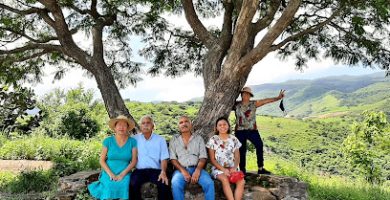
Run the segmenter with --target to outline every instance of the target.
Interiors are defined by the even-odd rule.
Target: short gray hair
[[[155,125],[154,121],[151,115],[145,115],[143,116],[142,116],[139,122],[141,124],[143,123],[141,122],[145,119],[149,119],[152,123],[154,127]]]

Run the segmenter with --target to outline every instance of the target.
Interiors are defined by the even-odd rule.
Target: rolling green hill
[[[357,115],[365,110],[381,110],[390,113],[390,107],[388,106],[390,102],[390,78],[386,78],[382,72],[369,75],[361,76],[339,76],[310,80],[294,80],[281,83],[271,84],[267,84],[252,86],[256,99],[271,97],[276,96],[281,88],[286,90],[286,96],[284,101],[285,107],[288,112],[288,116],[300,118],[315,117],[324,118],[332,116]],[[279,109],[277,104],[270,104],[260,108],[257,113],[261,115],[280,116],[283,114]]]

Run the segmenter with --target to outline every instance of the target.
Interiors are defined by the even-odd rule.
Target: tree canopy
[[[137,62],[133,59],[131,45],[133,35],[154,34],[159,26],[164,26],[165,21],[157,16],[166,6],[138,1],[72,0],[27,0],[23,1],[15,0],[1,0],[0,5],[0,79],[7,83],[11,83],[23,81],[39,81],[46,70],[45,66],[50,66],[56,68],[55,79],[62,78],[71,67],[80,67],[86,71],[88,75],[95,78],[99,87],[109,115],[114,116],[120,113],[130,115],[124,104],[117,87],[123,88],[140,80],[139,74],[142,63]]]
[[[133,60],[131,48],[131,36],[139,35],[146,46],[139,53],[152,62],[152,66],[146,70],[153,74],[163,73],[175,76],[191,71],[203,76],[205,89],[204,100],[195,122],[195,130],[205,136],[212,134],[212,129],[215,119],[221,116],[227,116],[254,65],[272,52],[276,52],[281,59],[292,57],[296,59],[295,65],[299,69],[304,67],[309,59],[330,58],[339,63],[384,69],[389,73],[390,57],[390,5],[387,0],[244,0],[197,0],[165,1],[117,0],[113,1],[99,0],[2,0],[0,4],[0,78],[8,82],[24,79],[28,81],[37,80],[42,76],[44,64],[55,66],[57,70],[56,78],[62,77],[70,67],[81,67],[96,79],[109,115],[113,116],[122,112],[129,114],[119,93],[117,85],[122,88],[140,79],[136,74],[141,70],[142,64]],[[167,13],[184,14],[192,30],[183,30],[167,23],[162,14]],[[221,23],[211,27],[206,27],[204,21],[222,16]],[[87,40],[82,42],[75,39],[78,34],[84,34]]]
[[[390,4],[385,0],[342,0],[338,1],[322,0],[249,0],[202,1],[181,0],[183,10],[188,23],[192,27],[192,32],[187,32],[187,38],[179,34],[175,34],[158,47],[152,59],[156,67],[172,72],[180,71],[181,67],[188,70],[192,65],[173,65],[177,67],[173,69],[169,59],[182,56],[177,50],[180,45],[185,46],[188,60],[200,58],[201,66],[196,65],[191,68],[202,73],[205,86],[205,94],[202,106],[195,122],[195,128],[200,134],[211,136],[213,123],[220,116],[227,116],[246,81],[254,65],[272,52],[276,52],[280,59],[295,58],[296,69],[301,69],[306,66],[308,60],[313,59],[331,58],[334,62],[354,66],[360,66],[384,69],[389,75],[390,57],[390,25]],[[215,18],[220,12],[223,17],[222,22],[215,27],[205,27],[204,18]],[[186,38],[187,44],[182,42],[182,38]],[[276,66],[263,66],[267,67],[278,67]]]

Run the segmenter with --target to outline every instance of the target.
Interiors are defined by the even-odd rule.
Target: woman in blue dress
[[[103,142],[103,147],[100,158],[100,162],[102,170],[98,181],[91,183],[88,187],[89,192],[94,198],[101,199],[129,199],[129,187],[131,170],[136,166],[137,158],[136,140],[129,136],[129,131],[133,129],[135,125],[133,121],[129,120],[126,116],[121,115],[116,118],[111,119],[109,122],[109,126],[115,133],[115,135],[105,138]]]

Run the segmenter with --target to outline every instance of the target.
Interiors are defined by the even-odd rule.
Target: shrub
[[[90,138],[96,135],[96,134],[99,130],[99,127],[96,121],[90,117],[89,117],[87,112],[84,108],[79,110],[71,110],[65,113],[63,117],[61,119],[62,122],[59,127],[59,134],[65,135],[70,137],[74,139],[85,139]]]
[[[41,171],[30,171],[22,172],[12,181],[3,186],[7,192],[15,193],[19,193],[40,192],[47,191],[53,189],[57,186],[58,179],[53,172],[54,171],[48,170],[50,171],[45,171],[39,170]]]

